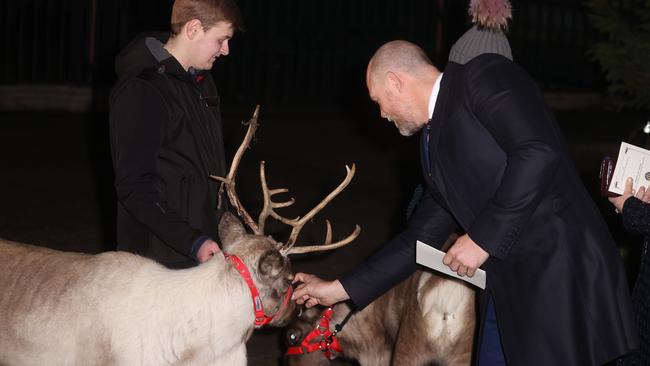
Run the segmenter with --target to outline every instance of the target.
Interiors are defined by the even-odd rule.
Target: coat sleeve
[[[622,221],[625,229],[634,234],[649,235],[650,233],[650,204],[644,202],[635,197],[630,197],[625,201],[622,212]]]
[[[454,231],[457,225],[451,215],[435,202],[430,193],[427,191],[408,222],[407,228],[392,239],[377,252],[368,258],[353,270],[345,274],[339,279],[355,306],[360,310],[390,289],[400,283],[418,269],[415,259],[415,241],[419,240],[440,248]]]
[[[479,213],[467,231],[470,237],[491,255],[501,259],[505,258],[548,190],[558,166],[560,145],[559,133],[539,90],[531,79],[519,67],[499,56],[480,56],[467,65],[466,81],[469,107],[506,155],[507,159],[506,166],[499,186],[488,204]]]
[[[135,220],[147,227],[150,232],[166,244],[180,252],[189,255],[192,245],[203,233],[192,228],[169,204],[163,193],[165,184],[157,172],[156,165],[157,158],[164,136],[164,128],[168,124],[169,114],[163,98],[155,88],[144,80],[134,79],[124,86],[120,94],[115,97],[111,110],[111,134],[115,175],[115,185],[118,200]]]

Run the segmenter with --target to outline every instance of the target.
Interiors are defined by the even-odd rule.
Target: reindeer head
[[[278,250],[278,243],[269,236],[249,234],[239,220],[233,214],[225,213],[222,217],[219,224],[220,239],[222,244],[222,250],[226,255],[238,257],[246,266],[256,287],[259,292],[265,315],[273,318],[268,325],[275,326],[284,326],[295,314],[296,303],[286,299],[290,294],[290,288],[294,276],[289,259]]]
[[[270,199],[274,194],[287,192],[287,189],[269,189],[266,182],[264,161],[260,162],[260,177],[264,201],[264,206],[256,223],[241,204],[236,192],[236,172],[243,153],[248,147],[258,124],[259,105],[248,123],[248,131],[234,158],[227,177],[211,177],[222,182],[219,192],[219,198],[225,189],[232,206],[254,234],[249,234],[237,218],[230,214],[224,214],[219,224],[219,228],[224,254],[237,256],[244,262],[261,296],[264,308],[269,312],[268,316],[275,314],[270,325],[283,326],[290,319],[295,308],[295,302],[286,300],[290,294],[293,277],[288,255],[334,249],[350,243],[359,235],[360,229],[358,225],[352,233],[342,240],[332,243],[331,225],[327,220],[327,232],[324,245],[316,245],[293,247],[304,224],[310,220],[350,183],[355,171],[354,164],[351,169],[346,166],[347,174],[343,182],[319,204],[301,218],[288,219],[277,214],[274,209],[291,205],[295,200],[278,203]],[[264,225],[269,216],[293,228],[286,243],[277,242],[269,236],[264,236]]]

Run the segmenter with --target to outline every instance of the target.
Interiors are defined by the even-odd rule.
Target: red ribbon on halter
[[[226,259],[240,274],[248,285],[252,297],[255,316],[255,326],[262,326],[271,322],[275,316],[279,313],[282,308],[286,307],[291,297],[292,288],[290,285],[285,295],[285,296],[280,308],[277,313],[270,317],[264,312],[263,304],[258,290],[253,281],[249,271],[241,259],[234,255],[223,254]]]
[[[344,353],[336,336],[336,330],[332,332],[330,329],[330,323],[333,313],[333,308],[329,306],[322,314],[319,323],[303,340],[299,346],[292,346],[287,349],[286,355],[292,355],[305,354],[321,350],[328,359],[332,360],[337,357],[330,351],[334,351],[338,353]]]

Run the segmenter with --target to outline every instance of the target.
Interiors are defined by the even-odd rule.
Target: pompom
[[[480,26],[495,30],[500,29],[504,31],[507,27],[508,20],[512,18],[512,8],[509,0],[471,0],[469,7],[469,14],[472,18],[472,22]]]

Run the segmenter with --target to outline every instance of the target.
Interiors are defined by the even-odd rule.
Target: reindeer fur
[[[362,365],[380,366],[385,365],[415,366],[430,365],[470,365],[475,328],[475,291],[462,281],[445,278],[426,272],[419,271],[351,317],[338,336],[345,358],[356,359]],[[288,334],[296,337],[301,340],[314,328],[320,318],[321,309],[313,308],[306,311],[289,326]],[[323,366],[330,365],[330,361],[319,351],[305,355],[286,356],[285,364],[295,366]],[[350,307],[344,303],[334,305],[334,315],[329,327],[333,329],[350,312]]]
[[[152,366],[173,365],[246,365],[245,343],[253,331],[254,315],[250,292],[239,273],[220,255],[193,269],[171,270],[149,259],[125,252],[110,252],[94,255],[58,251],[0,239],[0,365],[89,365]],[[282,294],[293,277],[286,257],[273,254],[276,243],[269,238],[246,234],[242,226],[235,224],[222,239],[225,251],[240,256],[249,269],[262,295],[265,307],[277,308]],[[291,303],[270,325],[283,325],[291,315],[295,306]],[[262,257],[271,258],[277,267],[271,270],[268,263],[260,263]],[[233,218],[228,214],[229,218],[222,220],[222,225],[231,226]]]

